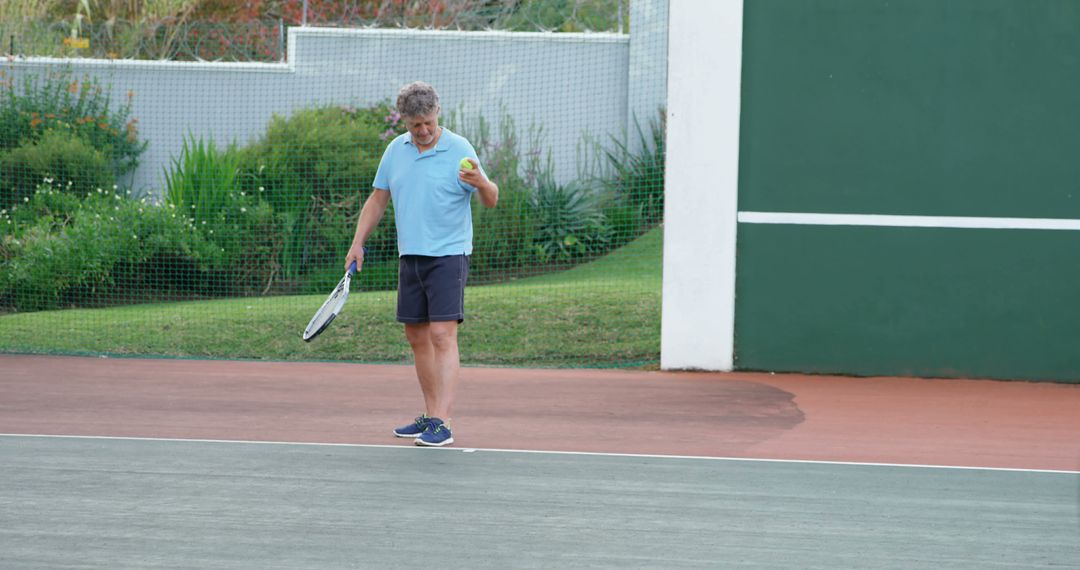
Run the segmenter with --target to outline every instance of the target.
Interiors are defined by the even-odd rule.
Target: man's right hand
[[[366,248],[354,244],[350,249],[346,257],[344,265],[346,272],[354,260],[356,264],[356,271],[360,272],[362,267]]]

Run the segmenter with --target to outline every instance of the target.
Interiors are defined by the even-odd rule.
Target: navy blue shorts
[[[400,256],[397,319],[401,323],[423,323],[437,321],[456,321],[460,323],[464,320],[464,292],[469,270],[469,256],[459,255],[436,257],[413,255]]]

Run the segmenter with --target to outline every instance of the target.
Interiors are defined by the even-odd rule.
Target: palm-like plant
[[[578,183],[560,185],[549,176],[543,176],[529,200],[535,227],[533,249],[540,262],[561,262],[583,257],[591,253],[606,250],[611,237],[611,230],[596,198],[589,188]]]
[[[637,151],[618,138],[612,137],[613,148],[603,150],[613,171],[613,176],[605,181],[605,185],[619,201],[633,209],[643,227],[639,231],[646,230],[663,221],[665,146],[665,112],[661,108],[658,119],[649,121],[649,135],[645,133],[640,124],[635,117],[635,126],[638,138]]]

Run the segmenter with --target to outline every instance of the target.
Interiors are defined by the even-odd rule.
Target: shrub
[[[241,152],[241,176],[244,190],[250,193],[258,192],[284,219],[285,242],[281,261],[282,271],[288,278],[296,278],[317,268],[343,260],[351,243],[362,201],[360,197],[368,193],[388,138],[404,131],[404,126],[385,103],[368,109],[358,109],[346,106],[331,106],[302,110],[287,118],[275,116],[261,139]],[[391,225],[383,224],[372,236],[370,249],[377,251],[391,243],[396,250],[396,236]]]
[[[56,184],[61,189],[81,195],[102,188],[112,192],[115,181],[109,161],[101,152],[79,138],[72,138],[67,134],[57,131],[49,131],[36,141],[29,141],[7,153],[0,154],[0,207],[10,207],[34,193],[35,188],[42,183]]]
[[[512,13],[503,24],[506,29],[517,31],[533,31],[537,30],[562,32],[619,31],[620,21],[618,17],[620,9],[610,0],[532,0],[515,3]]]
[[[80,81],[73,77],[70,70],[48,73],[44,78],[32,75],[21,78],[22,90],[18,91],[15,80],[0,81],[0,151],[9,150],[40,140],[48,133],[57,132],[81,139],[100,152],[110,161],[116,177],[125,175],[137,168],[139,155],[146,149],[146,143],[138,141],[137,119],[129,119],[133,94],[129,90],[126,104],[117,110],[110,109],[110,97],[96,81],[88,77]]]
[[[214,227],[205,238],[221,248],[224,259],[222,268],[215,273],[205,293],[212,294],[246,295],[265,294],[279,282],[281,277],[280,260],[284,245],[282,218],[274,213],[270,205],[265,202],[242,197],[232,203],[231,207],[224,210],[210,226]]]
[[[42,186],[24,203],[0,214],[0,224],[7,229],[0,235],[0,305],[20,310],[37,310],[73,305],[101,305],[118,303],[132,299],[147,300],[146,291],[154,291],[157,298],[203,281],[206,274],[222,265],[221,249],[203,238],[190,222],[171,208],[97,191],[80,199],[53,187]],[[169,267],[169,275],[163,279],[162,267]]]

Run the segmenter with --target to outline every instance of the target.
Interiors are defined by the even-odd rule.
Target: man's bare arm
[[[389,203],[390,197],[390,191],[375,188],[365,202],[358,219],[357,226],[353,241],[345,261],[345,266],[347,270],[352,261],[356,261],[358,272],[363,264],[364,255],[363,246],[369,236],[381,220]]]

